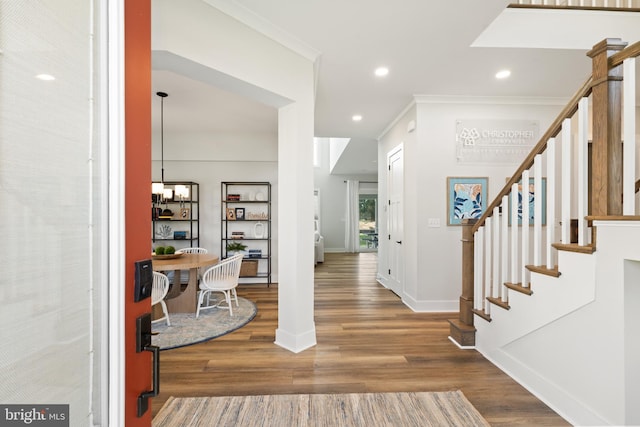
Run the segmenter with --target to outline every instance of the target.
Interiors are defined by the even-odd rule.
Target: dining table
[[[182,253],[172,257],[152,256],[152,267],[154,271],[163,272],[174,271],[174,281],[165,299],[169,313],[195,313],[197,308],[198,269],[208,267],[219,263],[219,257],[213,254],[191,253]],[[186,286],[183,290],[180,280],[182,270],[189,270],[189,278]]]

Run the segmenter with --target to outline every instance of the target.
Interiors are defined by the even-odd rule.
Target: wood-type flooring
[[[274,344],[277,316],[278,287],[273,283],[270,288],[263,284],[239,285],[238,294],[257,303],[258,313],[254,320],[239,330],[205,343],[161,352],[161,374],[160,395],[152,400],[152,409],[154,416],[169,397],[315,393],[346,393],[461,390],[470,401],[492,426],[565,426],[570,424],[474,350],[461,350],[448,339],[449,328],[448,319],[457,317],[457,313],[415,313],[402,303],[399,297],[376,281],[377,257],[375,253],[349,254],[327,253],[324,262],[315,268],[315,320],[317,345],[297,355]]]

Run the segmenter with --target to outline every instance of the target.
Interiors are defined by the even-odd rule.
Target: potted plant
[[[243,252],[246,250],[247,246],[239,242],[231,242],[233,243],[228,243],[226,248],[228,257],[235,255],[237,253]]]

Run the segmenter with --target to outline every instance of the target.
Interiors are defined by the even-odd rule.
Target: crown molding
[[[207,4],[219,10],[225,14],[235,19],[276,42],[309,60],[315,63],[321,54],[321,52],[305,43],[289,33],[248,9],[232,0],[202,0]]]

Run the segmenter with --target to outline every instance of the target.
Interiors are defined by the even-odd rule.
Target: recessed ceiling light
[[[353,121],[357,122],[361,121],[363,117],[360,115],[353,115],[352,118]]]
[[[47,74],[39,74],[35,76],[38,79],[45,81],[51,81],[55,80],[55,77],[51,75]]]
[[[388,75],[389,71],[390,70],[386,67],[380,67],[375,70],[375,75],[379,77],[382,77]]]
[[[502,70],[497,73],[496,73],[495,77],[498,79],[504,79],[510,76],[512,71],[504,69],[506,70]]]

